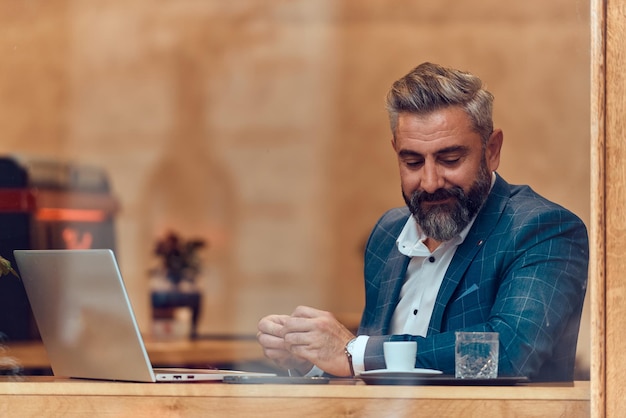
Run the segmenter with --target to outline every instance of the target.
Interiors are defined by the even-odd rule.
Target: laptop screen
[[[46,348],[53,372],[57,376],[112,380],[154,381],[155,377],[113,252],[105,249],[85,250],[15,250],[14,254],[41,337]]]

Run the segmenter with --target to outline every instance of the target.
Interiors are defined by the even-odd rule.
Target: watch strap
[[[356,338],[354,338],[347,343],[344,349],[344,351],[348,361],[350,372],[350,376],[353,377],[355,376],[352,354],[350,349],[354,342],[355,342]]]

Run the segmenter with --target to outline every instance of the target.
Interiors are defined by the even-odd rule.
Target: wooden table
[[[166,366],[178,366],[201,367],[230,365],[251,362],[264,362],[264,357],[261,347],[254,338],[207,338],[206,339],[159,341],[146,340],[145,344],[148,355],[153,365],[157,367]],[[26,371],[49,368],[50,365],[46,351],[41,342],[6,343],[3,354],[14,358]]]
[[[572,386],[544,385],[536,384],[515,387],[405,386],[370,386],[362,383],[317,385],[233,385],[218,383],[147,383],[129,383],[63,380],[50,377],[28,377],[23,381],[16,382],[0,377],[0,416],[7,417],[148,417],[255,417],[289,418],[320,417],[461,417],[465,418],[512,417],[564,417],[573,418],[590,416],[589,382],[576,382]]]

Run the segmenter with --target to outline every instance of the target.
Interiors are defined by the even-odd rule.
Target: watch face
[[[347,343],[346,348],[347,352],[351,354],[352,356],[354,348],[354,347],[356,340],[356,338],[354,338]]]

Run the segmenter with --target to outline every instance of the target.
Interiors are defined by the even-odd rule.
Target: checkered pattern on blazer
[[[513,186],[498,176],[494,186],[464,242],[459,246],[446,273],[438,295],[426,337],[406,335],[388,335],[392,315],[398,301],[409,259],[397,251],[396,240],[409,215],[408,208],[392,209],[383,215],[372,232],[366,247],[364,272],[365,276],[366,302],[359,330],[359,335],[370,335],[365,354],[366,370],[385,368],[382,345],[387,340],[416,340],[418,344],[416,367],[432,368],[454,375],[454,330],[500,332],[499,376],[527,376],[533,380],[572,381],[580,320],[587,281],[589,253],[587,231],[582,221],[572,213],[540,196],[527,186]]]

